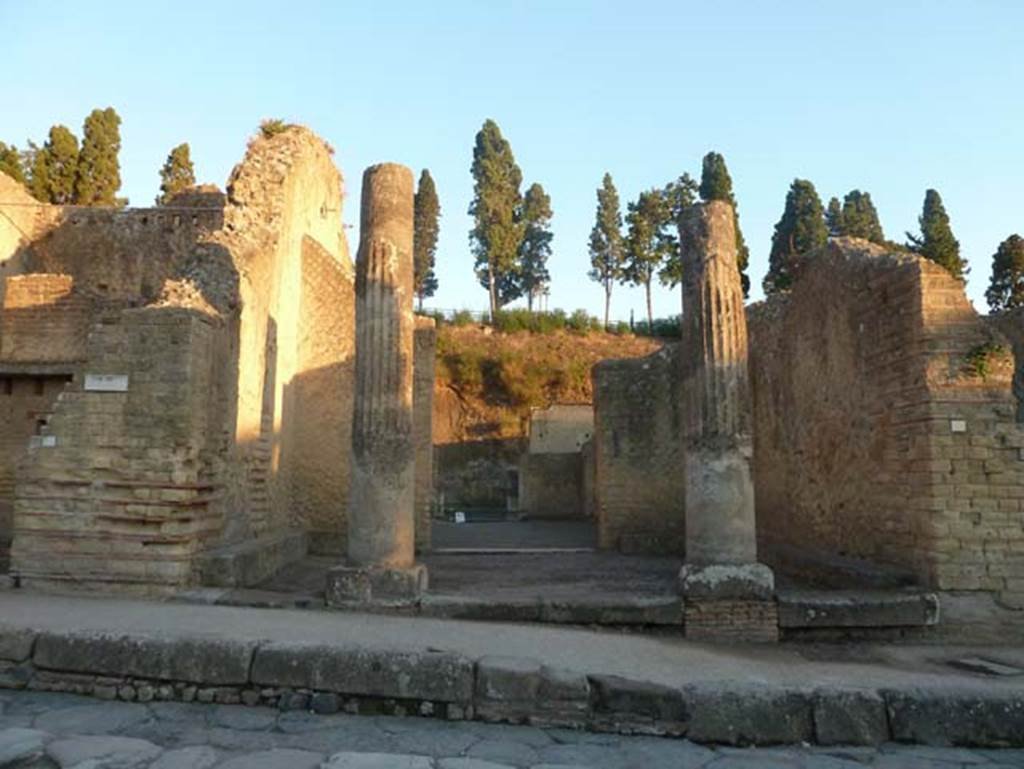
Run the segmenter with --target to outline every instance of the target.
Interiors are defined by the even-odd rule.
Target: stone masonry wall
[[[600,546],[629,553],[661,553],[682,554],[684,546],[684,475],[682,471],[679,365],[675,346],[667,346],[652,355],[638,359],[605,361],[595,366],[592,373],[594,389],[594,494]]]
[[[78,379],[58,397],[57,408],[41,438],[34,441],[19,469],[15,505],[12,568],[27,585],[94,588],[116,582],[121,589],[154,594],[190,583],[194,556],[218,536],[222,524],[220,506],[202,460],[208,424],[205,404],[211,390],[217,320],[192,310],[173,308],[129,310],[94,326],[88,338],[87,374],[128,374],[127,392],[86,391]]]

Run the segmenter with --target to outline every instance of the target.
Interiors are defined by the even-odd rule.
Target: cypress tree
[[[30,140],[25,155],[28,173],[27,186],[30,193],[35,199],[43,203],[50,203],[50,195],[49,164],[45,147],[40,147]]]
[[[75,202],[84,205],[102,205],[111,206],[119,204],[116,194],[121,185],[118,155],[121,147],[119,128],[121,121],[115,110],[109,107],[102,110],[94,109],[84,121],[82,146],[79,156],[78,172],[75,185]]]
[[[986,298],[990,308],[994,313],[1024,306],[1024,238],[1014,233],[1003,241],[994,255],[990,285],[986,292]]]
[[[788,191],[782,216],[775,226],[769,260],[769,271],[762,284],[766,294],[789,288],[792,282],[792,268],[795,258],[825,244],[828,238],[828,230],[821,201],[812,183],[807,180],[795,179]]]
[[[621,230],[622,226],[622,219],[618,194],[610,174],[605,172],[601,186],[597,191],[597,205],[595,217],[595,224],[591,231],[589,246],[592,268],[588,274],[591,279],[602,284],[605,294],[604,327],[608,329],[612,289],[615,282],[621,279],[623,274],[625,252]]]
[[[744,297],[749,296],[750,280],[746,273],[749,260],[749,249],[746,244],[739,223],[738,208],[733,191],[731,178],[722,155],[716,152],[710,152],[703,158],[701,180],[699,188],[701,199],[706,202],[717,200],[728,202],[733,207],[736,236],[737,262],[743,288]]]
[[[177,194],[195,185],[195,177],[193,164],[190,155],[190,147],[188,143],[182,143],[171,150],[160,172],[160,194],[156,199],[156,205],[165,205]]]
[[[841,213],[839,234],[845,236],[865,239],[878,244],[886,244],[884,235],[877,212],[869,193],[854,189],[847,194],[844,199]]]
[[[938,192],[933,189],[927,189],[922,214],[919,218],[920,237],[907,232],[908,247],[914,252],[944,267],[956,278],[964,281],[968,268],[966,262],[960,255],[960,247],[951,230],[949,217]]]
[[[546,265],[551,252],[551,242],[554,236],[550,229],[550,223],[553,215],[550,198],[539,183],[534,183],[527,190],[524,200],[521,218],[524,225],[524,234],[520,252],[520,282],[527,299],[528,309],[532,311],[534,299],[543,293],[551,278]]]
[[[667,251],[663,265],[659,271],[659,279],[662,284],[674,289],[682,280],[681,256],[677,234],[679,220],[683,211],[694,204],[698,193],[698,184],[687,172],[666,186],[663,193],[669,207],[669,223],[664,232],[663,236],[666,241]]]
[[[439,230],[440,206],[435,185],[429,170],[423,169],[418,183],[418,187],[414,198],[414,289],[421,311],[424,298],[434,296],[439,284],[434,271]]]
[[[841,204],[838,198],[833,196],[829,201],[825,216],[828,231],[830,236],[835,237],[842,235],[843,225]]]
[[[675,240],[666,232],[672,222],[671,200],[666,196],[666,190],[653,189],[641,193],[636,201],[629,204],[626,219],[628,234],[626,241],[626,257],[623,269],[623,278],[634,285],[644,287],[649,330],[653,327],[653,316],[651,296],[652,279],[675,246]]]
[[[50,130],[47,139],[42,148],[34,148],[31,189],[38,199],[54,204],[63,205],[72,203],[77,175],[79,151],[77,137],[64,125],[53,125]]]
[[[0,173],[4,173],[16,181],[23,184],[25,183],[25,177],[20,154],[14,145],[8,145],[0,141]]]
[[[522,174],[514,159],[510,145],[494,121],[487,119],[476,136],[471,172],[474,179],[474,197],[468,210],[475,223],[468,236],[475,258],[475,271],[482,286],[488,290],[491,317],[505,304],[522,294],[518,282],[518,257],[524,229],[521,219],[522,196],[520,190]]]

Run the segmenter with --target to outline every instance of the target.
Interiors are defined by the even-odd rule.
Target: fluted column
[[[737,263],[735,219],[729,203],[714,201],[687,209],[680,222],[683,274],[682,384],[684,424],[686,544],[686,563],[680,576],[683,594],[717,597],[770,594],[774,586],[770,570],[757,562],[755,507],[751,468],[752,457],[751,404],[747,362],[747,330],[741,281]]]
[[[363,177],[360,236],[356,265],[356,345],[351,484],[348,517],[348,562],[328,574],[328,603],[413,598],[426,586],[426,570],[414,563],[415,526],[414,513],[415,453],[413,430],[413,365],[415,321],[413,311],[413,176],[409,168],[394,164],[382,164],[368,168]]]

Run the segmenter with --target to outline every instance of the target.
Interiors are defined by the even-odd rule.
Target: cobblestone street
[[[700,746],[683,740],[595,734],[568,730],[380,716],[323,715],[299,711],[281,712],[267,708],[158,702],[145,703],[107,702],[71,695],[0,690],[0,767],[23,769],[184,769],[312,769],[322,766],[332,769],[610,769],[828,769],[925,769],[1024,767],[1024,750],[973,750],[887,745],[879,749],[789,747],[750,749]]]

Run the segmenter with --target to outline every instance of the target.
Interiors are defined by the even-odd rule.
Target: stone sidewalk
[[[608,733],[673,735],[708,744],[880,744],[890,740],[937,745],[1002,747],[1024,745],[1024,647],[974,648],[850,645],[725,646],[695,643],[670,634],[654,636],[576,628],[289,610],[266,610],[111,599],[47,596],[19,591],[0,591],[0,686],[78,693],[127,701],[173,700],[351,713],[387,713],[579,728]]]
[[[27,769],[336,769],[927,769],[1001,769],[1024,766],[1024,751],[913,747],[888,744],[875,748],[832,747],[746,748],[704,747],[685,740],[587,733],[583,731],[379,716],[323,715],[269,708],[175,703],[100,703],[93,699],[70,695],[0,690],[0,767]]]

